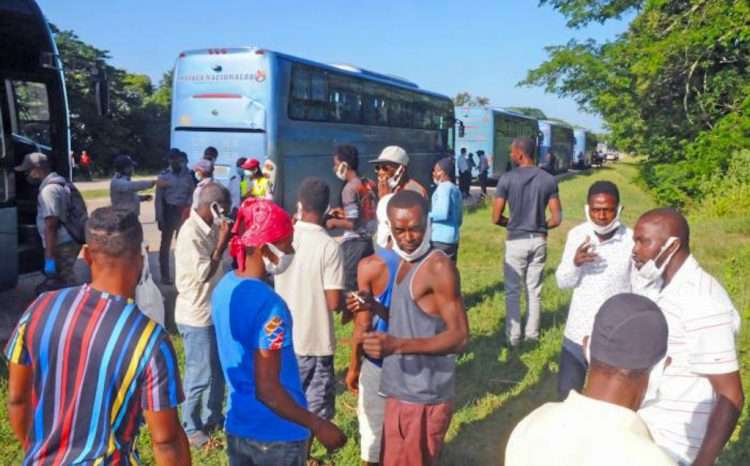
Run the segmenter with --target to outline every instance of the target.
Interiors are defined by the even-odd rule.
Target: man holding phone
[[[387,194],[394,194],[403,190],[411,190],[418,193],[427,199],[427,190],[417,181],[409,177],[408,171],[409,157],[407,152],[402,148],[398,146],[387,146],[381,153],[377,159],[369,161],[374,167],[378,182],[378,193],[380,198]]]
[[[222,411],[225,384],[220,365],[211,312],[211,293],[223,274],[222,267],[223,257],[231,235],[231,223],[226,217],[231,205],[231,197],[227,188],[214,182],[205,184],[199,195],[197,208],[191,209],[189,217],[182,226],[176,243],[175,254],[175,283],[178,293],[175,306],[175,321],[184,342],[185,362],[184,383],[186,399],[182,408],[182,423],[191,446],[202,447],[209,441],[208,435],[212,430],[224,426],[224,417]]]

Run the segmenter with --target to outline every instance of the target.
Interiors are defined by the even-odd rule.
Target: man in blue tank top
[[[392,247],[401,259],[392,292],[388,321],[388,332],[368,332],[362,337],[365,354],[373,358],[383,358],[380,392],[386,397],[381,462],[384,466],[413,466],[437,464],[444,436],[447,431],[453,411],[452,401],[455,395],[455,354],[463,351],[469,340],[468,324],[460,289],[459,275],[454,262],[443,252],[431,248],[428,230],[428,208],[424,197],[409,191],[401,191],[393,196],[388,204],[387,214],[391,228]],[[383,306],[372,306],[378,310]]]

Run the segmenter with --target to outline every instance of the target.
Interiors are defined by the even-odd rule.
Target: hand
[[[332,218],[328,218],[325,223],[326,229],[335,229],[336,227],[336,220],[338,219]]]
[[[328,215],[332,218],[342,219],[345,218],[345,214],[343,208],[339,207],[335,208],[331,208],[328,213]]]
[[[232,231],[232,223],[228,221],[220,221],[219,228],[219,239],[218,239],[220,247],[226,247],[231,237]]]
[[[395,352],[398,340],[394,337],[386,333],[378,332],[369,332],[364,334],[363,339],[363,348],[366,354],[375,359],[380,359],[392,354]]]
[[[321,418],[315,424],[312,429],[313,434],[320,442],[325,447],[330,451],[334,451],[344,446],[347,441],[346,435],[336,426],[332,423]]]
[[[346,301],[346,308],[350,313],[365,312],[372,312],[375,302],[371,294],[367,291],[359,291],[357,292],[351,292],[347,294]]]
[[[583,264],[593,262],[600,257],[593,251],[593,247],[591,241],[588,236],[585,241],[577,248],[576,253],[574,257],[574,264],[578,267],[582,266]]]
[[[360,375],[360,371],[351,367],[350,366],[345,377],[345,384],[348,390],[354,394],[354,395],[358,395],[358,380]]]
[[[54,258],[45,258],[43,273],[48,277],[56,277],[57,273],[56,262]]]

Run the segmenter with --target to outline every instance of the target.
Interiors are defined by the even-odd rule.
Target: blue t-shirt
[[[292,317],[284,301],[271,287],[259,280],[238,277],[233,271],[226,274],[217,285],[212,296],[212,315],[222,369],[229,388],[228,409],[225,428],[228,433],[236,436],[265,442],[278,441],[297,441],[309,439],[310,433],[305,427],[284,419],[276,414],[256,397],[254,357],[258,349],[281,351],[280,382],[295,402],[303,408],[307,407],[292,342]]]

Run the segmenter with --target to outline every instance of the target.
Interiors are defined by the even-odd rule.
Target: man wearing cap
[[[155,210],[157,225],[161,233],[159,257],[162,284],[170,285],[173,283],[170,273],[170,250],[173,239],[177,234],[182,224],[188,217],[195,185],[194,179],[187,167],[187,154],[173,147],[168,153],[169,168],[165,170],[159,175],[155,198]]]
[[[398,192],[405,189],[414,191],[427,198],[427,191],[420,183],[415,180],[410,178],[408,172],[409,157],[406,151],[402,148],[398,146],[387,146],[381,153],[378,158],[370,161],[373,165],[378,179],[378,193],[380,198],[387,194]]]
[[[268,276],[284,273],[291,263],[294,253],[292,220],[283,209],[269,200],[247,199],[239,209],[230,248],[238,267],[224,275],[212,295],[212,312],[221,363],[229,388],[226,425],[229,465],[261,464],[302,466],[306,464],[310,433],[330,450],[338,449],[346,443],[346,436],[331,422],[307,410],[293,342],[292,316],[285,302],[266,282]]]
[[[432,246],[445,252],[452,260],[456,261],[458,254],[459,233],[463,218],[463,203],[460,192],[453,182],[454,176],[454,168],[449,158],[443,158],[435,164],[432,175],[433,181],[437,186],[432,196],[432,208],[429,214],[432,230],[431,236]]]
[[[193,193],[192,209],[196,209],[198,205],[198,201],[200,196],[200,192],[204,186],[212,182],[213,180],[213,175],[214,167],[212,161],[205,159],[201,159],[193,165],[192,169],[197,183]]]
[[[231,194],[231,212],[234,214],[239,207],[247,192],[247,180],[245,176],[244,170],[242,166],[248,159],[244,157],[239,157],[235,163],[235,172],[229,179],[228,184],[228,188]]]
[[[150,180],[132,181],[131,177],[136,164],[134,160],[128,155],[121,155],[115,158],[114,163],[115,173],[110,184],[110,191],[111,205],[116,209],[132,212],[138,217],[140,213],[140,203],[151,200],[152,196],[148,195],[139,195],[138,192],[154,187],[156,180]]]
[[[70,194],[66,188],[66,179],[52,171],[46,154],[38,152],[33,152],[26,155],[21,165],[14,167],[17,172],[26,172],[26,179],[29,184],[38,186],[36,226],[44,248],[44,273],[49,277],[59,277],[63,284],[70,285],[75,284],[74,266],[82,245],[75,241],[64,226],[63,222],[67,217],[70,206]]]
[[[584,384],[587,367],[582,348],[584,336],[591,334],[594,318],[602,303],[612,295],[631,291],[632,251],[632,231],[620,222],[621,205],[619,191],[616,185],[609,181],[597,181],[590,186],[584,211],[587,221],[571,229],[568,234],[562,258],[555,274],[559,289],[574,289],[566,323],[558,377],[558,395],[560,400],[564,400],[570,390],[580,391]]]
[[[211,162],[212,165],[215,165],[219,155],[218,151],[215,147],[211,146],[209,146],[204,149],[203,159]]]
[[[735,338],[740,330],[740,316],[720,283],[702,269],[690,251],[689,242],[690,235],[689,226],[683,215],[672,209],[656,209],[643,214],[635,225],[633,259],[637,272],[633,287],[656,301],[663,312],[669,326],[669,345],[667,353],[672,360],[657,391],[646,399],[639,413],[647,423],[656,442],[682,465],[704,466],[713,465],[734,430],[744,403],[744,395],[740,377]]]
[[[201,189],[197,208],[191,209],[189,217],[182,226],[176,242],[175,253],[175,283],[178,293],[175,304],[175,322],[184,342],[185,356],[184,384],[186,397],[182,410],[182,422],[191,445],[199,447],[207,443],[210,431],[223,425],[224,418],[222,412],[224,393],[224,381],[219,364],[216,339],[211,316],[211,294],[222,275],[223,257],[230,238],[230,223],[226,219],[230,206],[230,195],[228,189],[217,183],[209,182]]]
[[[505,466],[675,466],[675,462],[654,443],[644,422],[636,412],[649,389],[652,370],[661,372],[668,363],[666,359],[668,331],[667,323],[659,307],[649,299],[635,294],[626,293],[613,296],[604,302],[596,316],[591,336],[586,338],[590,356],[589,374],[583,394],[571,390],[564,402],[546,403],[524,418],[512,431],[505,453]]]
[[[272,194],[268,178],[264,176],[260,169],[260,164],[258,160],[254,158],[249,158],[242,166],[247,186],[246,191],[248,196],[257,199],[272,199]]]
[[[559,226],[562,220],[562,211],[556,179],[535,165],[533,158],[536,142],[528,138],[515,138],[511,146],[511,160],[518,168],[503,174],[498,181],[491,219],[495,225],[504,227],[508,230],[505,244],[504,277],[506,308],[506,344],[511,348],[517,348],[521,342],[522,334],[520,300],[521,292],[525,283],[528,311],[524,335],[527,342],[533,343],[538,340],[541,311],[541,295],[544,267],[546,260],[548,231]],[[510,210],[510,219],[503,214],[507,204]],[[546,210],[550,210],[550,219],[546,218]]]

